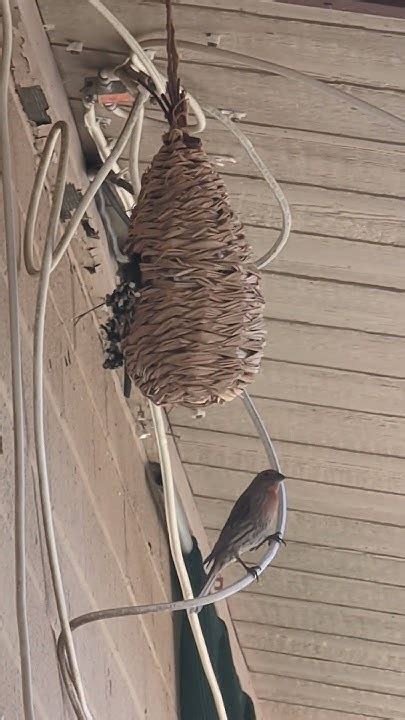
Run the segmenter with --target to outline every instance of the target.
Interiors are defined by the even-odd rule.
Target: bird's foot
[[[269,535],[267,539],[269,544],[270,545],[272,541],[274,541],[285,546],[286,546],[286,543],[282,536],[280,532],[276,532],[271,535]]]
[[[259,580],[259,572],[261,571],[261,567],[256,565],[257,566],[246,567],[248,568],[246,568],[249,574],[251,574],[256,581],[257,583]]]
[[[222,576],[218,576],[215,581],[214,586],[214,588],[213,588],[215,592],[222,590],[224,586],[224,581]]]

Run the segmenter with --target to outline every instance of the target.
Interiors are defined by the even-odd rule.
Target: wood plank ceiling
[[[267,720],[402,720],[405,716],[405,297],[405,133],[273,74],[233,68],[229,64],[185,54],[181,70],[185,84],[200,100],[247,114],[241,124],[281,183],[292,207],[294,231],[283,255],[264,273],[268,342],[262,373],[251,389],[259,409],[271,429],[286,476],[289,496],[288,547],[280,552],[275,565],[259,583],[230,601],[231,614]],[[405,118],[405,21],[288,5],[268,0],[179,0],[174,3],[178,36],[205,42],[209,33],[221,35],[221,46],[264,57],[307,72]],[[170,413],[174,433],[205,526],[213,542],[234,501],[255,472],[267,465],[263,452],[241,404],[208,410],[205,419],[195,419],[187,409]],[[123,43],[83,0],[40,0],[40,6],[88,155],[95,152],[83,129],[80,95],[84,77],[125,57]],[[275,238],[280,216],[261,179],[233,140],[218,126],[209,121],[205,141],[215,163],[225,156],[223,173],[256,252],[261,254]],[[161,3],[112,0],[108,4],[137,36],[164,28],[164,11]],[[159,142],[159,127],[148,121],[141,158],[147,164]],[[65,50],[71,39],[84,42],[84,52],[74,56]],[[108,132],[113,136],[120,126],[114,120]]]

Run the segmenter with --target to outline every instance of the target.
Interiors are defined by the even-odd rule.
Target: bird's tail
[[[207,576],[206,582],[201,591],[197,597],[204,597],[209,594],[218,574],[219,570],[215,561],[214,561],[210,570]],[[204,564],[207,564],[213,560],[208,556],[204,562]],[[192,610],[191,612],[199,613],[202,608],[200,607]]]

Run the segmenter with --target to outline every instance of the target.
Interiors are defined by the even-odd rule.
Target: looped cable
[[[48,135],[42,152],[28,209],[24,235],[24,259],[27,272],[31,275],[38,275],[41,269],[35,266],[33,245],[40,199],[45,185],[47,172],[51,163],[56,145],[60,137],[61,148],[59,155],[57,174],[57,187],[54,193],[52,208],[48,223],[47,238],[52,232],[54,242],[56,236],[60,212],[62,205],[67,172],[69,136],[69,128],[65,121],[60,120],[53,125]],[[54,261],[59,255],[62,244],[62,240],[51,253],[51,266],[52,270]]]
[[[240,129],[240,128],[218,109],[212,106],[204,105],[203,109],[224,125],[239,141],[246,151],[249,156],[260,172],[273,193],[280,207],[282,214],[282,227],[279,236],[271,248],[259,259],[255,263],[258,270],[262,270],[276,258],[285,246],[288,240],[290,234],[292,222],[290,207],[286,198],[280,186],[268,168],[257,153],[252,143]]]

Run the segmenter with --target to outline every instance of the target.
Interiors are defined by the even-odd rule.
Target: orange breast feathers
[[[280,493],[280,486],[278,483],[276,486],[272,486],[266,489],[264,495],[262,503],[263,515],[271,519],[276,515],[278,509]]]

